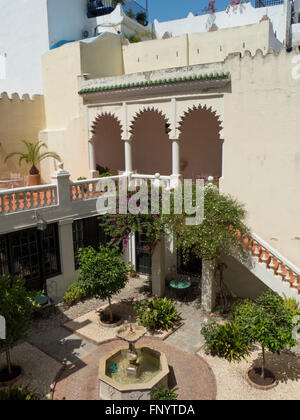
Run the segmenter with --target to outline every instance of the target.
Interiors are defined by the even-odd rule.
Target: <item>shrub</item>
[[[245,299],[234,304],[231,310],[230,317],[236,324],[240,326],[240,330],[244,337],[246,343],[250,346],[253,342],[254,338],[253,336],[253,332],[251,327],[253,318],[255,314],[255,304],[252,300]]]
[[[19,401],[40,400],[39,396],[35,393],[31,391],[26,387],[25,388],[19,387],[15,388],[12,388],[0,390],[0,401],[11,400],[11,401],[15,401],[19,400]]]
[[[63,299],[64,303],[70,306],[75,304],[77,303],[85,297],[85,294],[83,290],[82,290],[77,282],[75,282],[68,288],[65,294]]]
[[[134,302],[134,307],[137,313],[137,321],[142,325],[147,328],[151,330],[167,330],[175,326],[179,321],[179,315],[173,301],[166,298],[154,298],[149,301],[147,300],[140,302]]]
[[[290,310],[293,314],[295,316],[299,316],[300,314],[300,308],[298,303],[296,299],[291,297],[286,297],[284,294],[284,305],[286,309]]]
[[[178,390],[178,388],[174,388],[171,390],[168,388],[164,388],[158,389],[160,388],[155,388],[150,392],[151,400],[177,400],[178,394],[176,393]]]
[[[26,288],[25,280],[17,276],[5,275],[0,276],[0,313],[6,320],[6,340],[0,340],[0,353],[3,349],[6,353],[8,375],[13,376],[10,351],[18,341],[25,338],[32,323],[32,316],[35,309],[39,306],[34,299],[38,292],[28,291]]]
[[[113,321],[113,316],[111,302],[112,295],[119,293],[122,288],[124,288],[128,280],[126,266],[122,258],[117,249],[105,247],[101,245],[98,252],[91,247],[79,250],[78,257],[80,268],[78,283],[79,288],[83,290],[84,294],[88,297],[92,297],[99,298],[103,300],[108,299],[109,305],[109,309],[110,321]]]
[[[217,356],[222,357],[230,361],[237,361],[242,358],[246,359],[250,347],[244,335],[243,329],[237,324],[233,322],[229,322],[222,325],[218,324],[214,321],[202,327],[201,333],[204,337],[206,342],[205,345],[205,351]]]

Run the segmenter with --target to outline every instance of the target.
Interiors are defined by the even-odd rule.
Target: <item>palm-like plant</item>
[[[47,150],[47,145],[39,141],[36,143],[27,142],[25,139],[20,141],[25,145],[27,150],[25,153],[19,152],[13,152],[9,154],[5,157],[4,162],[5,162],[9,159],[14,156],[19,156],[19,165],[21,166],[22,162],[24,161],[27,163],[32,165],[30,171],[30,175],[38,175],[39,171],[36,166],[38,163],[47,158],[52,158],[56,160],[61,161],[60,157],[57,153],[53,152],[46,151],[41,154],[41,149],[46,148]]]

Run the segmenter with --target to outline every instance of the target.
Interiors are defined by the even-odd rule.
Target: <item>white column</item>
[[[125,172],[128,173],[132,173],[132,143],[131,139],[122,139],[124,140],[125,154]]]
[[[98,172],[96,169],[96,165],[95,146],[95,141],[92,137],[89,141],[88,149],[89,151],[89,162],[90,170],[92,177],[93,178],[94,178],[98,176]]]
[[[60,251],[61,275],[56,278],[48,279],[47,282],[47,288],[48,296],[52,298],[55,302],[61,300],[69,286],[76,281],[76,275],[74,259],[73,236],[72,223],[73,225],[73,219],[65,219],[59,221],[59,237]]]
[[[180,151],[179,140],[177,139],[172,139],[172,175],[176,175],[176,176],[180,175]]]

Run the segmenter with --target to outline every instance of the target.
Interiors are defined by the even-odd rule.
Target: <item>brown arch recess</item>
[[[205,106],[203,107],[199,106],[189,110],[184,116],[179,124],[180,136],[180,150],[181,172],[185,179],[194,179],[200,177],[207,177],[211,175],[217,178],[221,177],[222,173],[222,150],[223,140],[220,139],[220,132],[222,128],[221,122],[215,112]]]
[[[132,139],[132,147],[133,169],[137,169],[138,173],[150,174],[159,173],[163,175],[170,175],[172,172],[172,145],[168,135],[169,131],[169,123],[165,116],[160,112],[154,109],[148,109],[137,114],[131,127]]]
[[[125,171],[125,160],[124,143],[121,138],[122,132],[121,124],[115,116],[111,114],[106,113],[98,116],[92,126],[93,138],[95,142],[95,151],[96,163],[101,166],[109,168],[113,174],[118,174],[118,171]]]

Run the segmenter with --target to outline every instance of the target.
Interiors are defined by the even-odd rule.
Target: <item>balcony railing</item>
[[[272,6],[284,4],[284,0],[255,0],[255,8],[258,8]]]
[[[0,215],[8,214],[12,213],[21,212],[27,210],[33,210],[57,205],[57,186],[53,184],[45,185],[33,187],[17,188],[5,190],[0,190]]]

